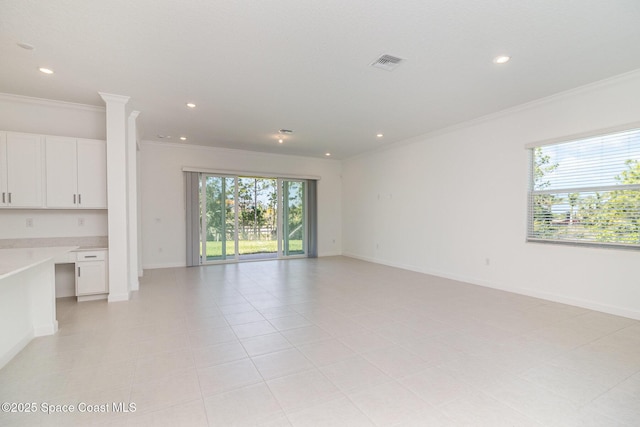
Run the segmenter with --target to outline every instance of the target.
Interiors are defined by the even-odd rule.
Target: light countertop
[[[79,246],[59,246],[57,247],[16,248],[10,249],[0,249],[0,280],[12,275],[28,269],[29,268],[52,259],[58,256],[71,251],[76,250]]]
[[[83,237],[61,237],[39,238],[2,239],[0,239],[0,248],[29,248],[48,247],[75,246],[85,250],[108,249],[108,237],[104,236],[85,236]]]

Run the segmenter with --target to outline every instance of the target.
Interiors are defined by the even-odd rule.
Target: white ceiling
[[[170,135],[173,143],[182,135],[189,137],[186,143],[319,157],[330,151],[333,158],[345,158],[370,149],[432,131],[605,78],[640,68],[640,0],[321,0],[0,0],[0,92],[103,106],[98,91],[130,96],[133,107],[141,112],[139,122],[143,139],[158,140],[157,134]],[[368,66],[384,52],[407,59],[392,73]],[[281,145],[277,143],[277,131],[283,127],[296,131]],[[506,65],[495,65],[491,60],[501,53],[513,57]],[[50,77],[37,71],[43,65],[56,71]],[[33,44],[36,50],[26,50],[16,45],[20,42]],[[184,106],[190,100],[198,105],[193,111]]]

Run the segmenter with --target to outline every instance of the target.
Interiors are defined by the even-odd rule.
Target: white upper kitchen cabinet
[[[46,171],[47,193],[47,207],[66,208],[75,208],[77,205],[77,143],[75,138],[53,137],[46,136]]]
[[[46,136],[46,154],[47,208],[69,208],[102,209],[107,208],[106,159],[106,141]]]
[[[42,180],[43,160],[42,137],[39,135],[2,132],[0,136],[0,180],[1,206],[16,208],[38,208],[43,206],[43,193]]]
[[[78,139],[77,142],[78,166],[78,192],[81,199],[79,202],[79,207],[84,208],[107,208],[107,164],[106,141],[100,140]]]
[[[7,165],[6,138],[6,132],[0,132],[0,190],[1,196],[0,203],[0,207],[4,207],[7,206]]]

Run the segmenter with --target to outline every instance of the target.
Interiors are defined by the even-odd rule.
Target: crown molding
[[[353,155],[343,160],[352,160],[367,156],[376,153],[384,152],[392,149],[425,141],[432,138],[452,133],[456,131],[462,130],[491,121],[496,120],[553,103],[559,101],[593,91],[622,83],[629,80],[640,78],[640,69],[632,71],[560,92],[527,102],[495,112],[429,132],[411,137],[363,152]]]
[[[265,151],[248,150],[223,147],[183,143],[169,142],[164,142],[149,140],[142,140],[141,145],[157,146],[163,148],[174,148],[198,150],[220,151],[239,154],[244,153],[248,153],[265,156],[284,157],[288,157],[309,160],[308,159],[325,162],[336,162],[340,163],[341,159],[332,159],[325,156],[307,156],[291,154],[277,153],[273,153]]]
[[[0,93],[0,100],[12,102],[18,102],[26,104],[47,106],[51,107],[73,109],[77,110],[95,112],[104,113],[107,109],[103,106],[97,106],[70,102],[57,100],[46,99],[6,93]]]
[[[114,102],[112,103],[126,104],[130,99],[130,97],[121,95],[105,93],[103,92],[97,92],[106,103],[109,103]]]

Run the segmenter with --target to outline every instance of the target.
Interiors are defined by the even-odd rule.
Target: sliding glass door
[[[299,180],[282,180],[282,214],[283,222],[281,242],[283,256],[306,255],[307,251],[306,244],[306,231],[307,227],[306,210],[306,182]]]
[[[239,227],[239,257],[244,260],[253,259],[274,258],[278,257],[277,236],[277,179],[270,178],[238,177],[238,205]]]
[[[237,179],[233,177],[210,175],[203,174],[200,187],[201,213],[201,258],[203,262],[227,260],[234,259],[237,252],[236,229],[236,183]]]
[[[274,178],[217,175],[202,173],[200,181],[200,255],[201,263],[207,263],[278,258],[307,255],[307,244],[306,181]]]

